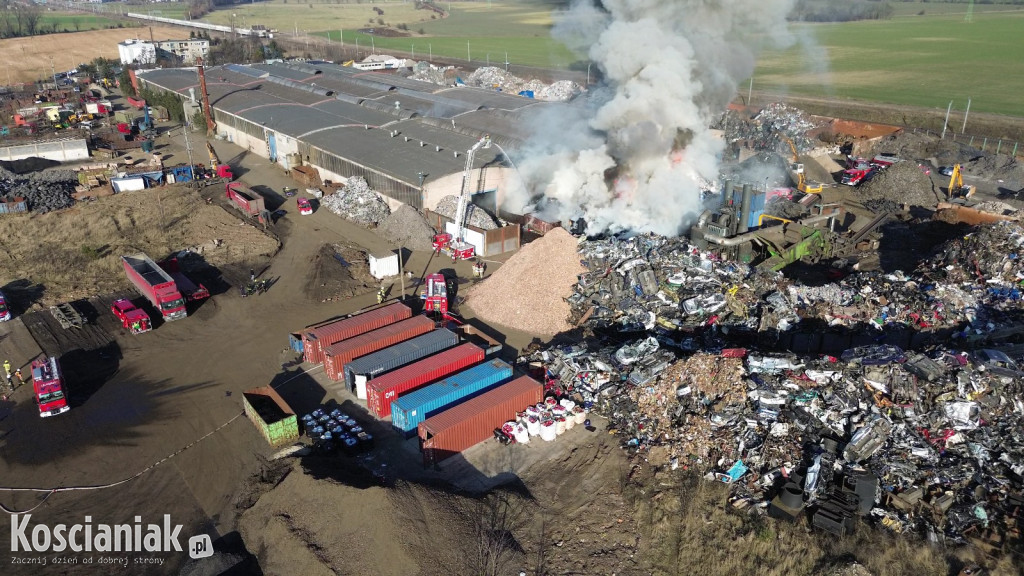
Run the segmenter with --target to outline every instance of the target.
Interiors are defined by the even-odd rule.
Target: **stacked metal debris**
[[[789,138],[800,152],[804,153],[814,149],[821,144],[805,135],[820,124],[801,110],[782,103],[770,103],[751,118],[737,111],[728,111],[714,127],[724,130],[726,141],[739,143],[745,148],[756,150],[764,150],[781,153],[788,158],[791,152],[781,136]]]
[[[587,330],[586,340],[530,351],[522,360],[546,375],[548,390],[607,417],[626,447],[642,455],[653,445],[668,450],[670,467],[691,467],[732,486],[734,507],[788,521],[806,515],[814,527],[839,535],[847,534],[859,517],[901,533],[912,532],[953,544],[984,542],[987,547],[1021,546],[1019,529],[1024,513],[1024,372],[1008,354],[985,346],[1002,343],[1010,354],[1024,354],[1017,342],[1021,334],[1024,226],[999,222],[946,245],[913,273],[855,273],[832,285],[808,286],[715,259],[680,240],[645,236],[584,242],[579,249],[586,268],[569,302]],[[823,348],[830,336],[848,345],[834,354],[779,352],[781,336],[806,326]],[[919,350],[903,349],[896,341],[908,343]]]
[[[567,101],[581,91],[581,87],[573,81],[559,81],[547,86],[538,80],[525,80],[507,72],[501,68],[490,66],[485,66],[475,70],[464,80],[468,86],[473,86],[516,94],[526,91],[533,92],[534,98],[552,101]]]
[[[371,190],[364,178],[360,177],[351,177],[347,182],[338,192],[324,197],[321,203],[330,211],[344,218],[367,226],[376,225],[389,216],[391,212],[389,207],[380,195]]]
[[[473,226],[486,230],[498,229],[498,225],[494,218],[484,210],[471,203],[466,206],[466,223]],[[458,206],[458,197],[454,195],[449,195],[440,199],[440,200],[434,211],[446,217],[453,219],[455,218]]]

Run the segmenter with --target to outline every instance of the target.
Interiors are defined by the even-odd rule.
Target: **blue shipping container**
[[[366,382],[385,372],[396,369],[412,362],[454,346],[458,341],[457,335],[446,329],[439,329],[373,353],[361,357],[346,364],[344,368],[344,377],[346,385],[350,390],[355,389],[358,398],[366,399]]]
[[[391,404],[391,416],[393,426],[407,437],[416,433],[419,422],[451,406],[476,394],[484,392],[496,385],[503,383],[512,377],[512,366],[495,358],[446,378],[438,382],[400,397]]]

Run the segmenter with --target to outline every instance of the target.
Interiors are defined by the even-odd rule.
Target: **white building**
[[[153,42],[136,39],[130,39],[118,44],[119,56],[122,64],[155,64],[158,56],[171,56],[179,58],[186,65],[195,64],[197,57],[205,58],[209,52],[209,41],[204,39],[165,40]]]
[[[156,48],[153,43],[135,39],[128,39],[118,44],[119,57],[122,64],[154,64],[156,61]]]

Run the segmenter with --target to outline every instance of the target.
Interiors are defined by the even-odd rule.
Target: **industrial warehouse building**
[[[528,136],[523,119],[525,111],[550,104],[515,95],[467,87],[448,87],[412,80],[384,72],[369,72],[327,63],[284,62],[246,66],[230,65],[205,69],[207,87],[219,136],[279,164],[285,170],[300,164],[316,166],[324,179],[343,181],[350,176],[363,176],[372,188],[388,198],[393,208],[400,202],[421,209],[433,209],[442,197],[460,193],[468,150],[487,134],[495,145],[476,153],[470,179],[473,202],[489,209],[500,205],[503,188],[512,168],[502,153],[520,145]],[[198,75],[194,68],[141,71],[137,77],[147,88],[174,91],[186,101],[199,99]]]

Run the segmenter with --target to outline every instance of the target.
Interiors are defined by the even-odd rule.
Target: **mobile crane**
[[[450,234],[439,234],[434,237],[433,244],[435,251],[450,251],[454,258],[462,260],[468,260],[475,257],[475,246],[465,241],[467,208],[471,194],[470,189],[471,173],[476,152],[481,148],[488,149],[491,143],[489,135],[485,135],[467,151],[467,158],[463,175],[463,180],[454,221],[455,225],[455,238]]]
[[[808,184],[805,178],[804,171],[804,165],[799,162],[798,152],[792,140],[785,136],[779,136],[787,142],[792,154],[792,162],[790,166],[791,175],[796,184],[797,189],[801,192],[807,194],[820,194],[823,189],[822,184],[818,183]]]
[[[947,191],[948,200],[953,203],[966,203],[974,194],[976,188],[972,185],[965,185],[963,181],[961,164],[954,165]]]
[[[229,180],[233,179],[233,174],[229,165],[220,163],[219,159],[211,143],[207,140],[206,145],[211,164],[210,169],[213,174],[219,178],[225,178]]]

